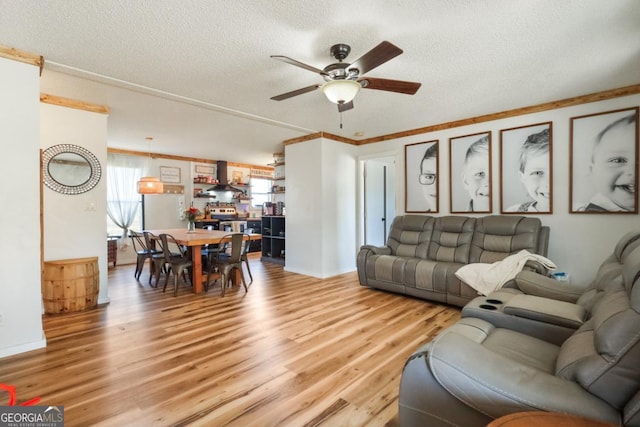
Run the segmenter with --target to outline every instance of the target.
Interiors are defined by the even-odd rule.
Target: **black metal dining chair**
[[[217,244],[206,244],[201,246],[202,261],[204,266],[208,262],[209,254],[212,253],[215,255],[220,249],[221,245]],[[204,225],[202,229],[210,230],[214,230],[213,225]],[[227,249],[222,244],[222,250]]]
[[[250,279],[249,284],[252,284],[253,280],[253,279],[249,263],[248,255],[250,248],[251,244],[250,235],[246,233],[244,235],[243,245],[243,249],[241,252],[241,260],[246,266]]]
[[[144,233],[131,230],[130,235],[134,250],[137,256],[135,273],[134,276],[138,281],[144,268],[144,264],[147,259],[150,259],[150,277],[153,273],[154,268],[152,258],[153,255],[160,252],[153,249],[150,245],[147,237]]]
[[[221,248],[223,243],[227,243],[227,251],[220,250],[214,255],[213,253],[209,256],[205,288],[208,290],[208,286],[210,282],[211,275],[220,273],[221,291],[222,296],[225,296],[225,291],[231,279],[231,274],[234,269],[239,269],[242,282],[246,293],[248,290],[242,267],[242,254],[245,249],[244,240],[245,234],[241,233],[232,233],[223,237],[221,241]]]
[[[160,240],[161,240],[164,253],[164,263],[169,267],[163,290],[165,293],[171,272],[173,273],[174,279],[174,296],[177,296],[178,292],[178,286],[179,278],[182,276],[185,282],[190,283],[186,275],[188,272],[189,278],[193,278],[192,270],[193,264],[186,248],[178,243],[172,235],[168,234],[160,234]]]
[[[163,247],[163,243],[160,238],[160,237],[148,231],[143,231],[145,240],[149,248],[153,251],[150,257],[151,259],[151,270],[149,278],[149,284],[154,287],[158,287],[160,279],[163,273],[167,275],[168,271],[166,265]],[[156,278],[155,285],[151,283],[154,276]]]

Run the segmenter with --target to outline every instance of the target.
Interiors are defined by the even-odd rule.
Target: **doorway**
[[[378,246],[384,246],[387,240],[389,228],[395,216],[396,197],[395,186],[395,157],[391,156],[367,159],[362,162],[363,180],[363,244]]]

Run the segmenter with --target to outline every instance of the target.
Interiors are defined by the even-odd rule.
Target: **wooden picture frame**
[[[164,183],[177,183],[177,184],[181,183],[181,170],[179,167],[159,166],[160,174],[160,180]]]
[[[501,214],[520,214],[524,213],[551,214],[553,210],[552,167],[552,122],[540,123],[500,130],[500,175],[501,179],[500,206]]]
[[[405,145],[405,211],[413,213],[435,213],[439,212],[439,140],[429,141],[410,144]]]
[[[638,129],[639,107],[634,107],[575,117],[570,118],[570,179],[569,212],[579,214],[633,214],[638,213]]]
[[[449,138],[450,184],[450,213],[492,213],[492,208],[491,131]]]
[[[196,174],[213,175],[215,174],[215,168],[212,166],[199,165],[195,165],[194,169]]]

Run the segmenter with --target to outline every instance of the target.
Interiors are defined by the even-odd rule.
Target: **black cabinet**
[[[262,221],[259,219],[247,219],[246,231],[248,229],[251,233],[258,234],[262,234],[262,225],[261,227]],[[261,240],[251,240],[250,245],[249,252],[261,252],[262,244]]]
[[[283,265],[285,264],[285,216],[262,216],[262,261],[271,262]]]
[[[196,219],[195,223],[195,227],[198,228],[203,228],[206,226],[212,226],[213,231],[214,230],[219,230],[219,222],[217,221],[197,221]]]

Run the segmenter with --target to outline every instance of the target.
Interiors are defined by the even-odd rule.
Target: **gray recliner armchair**
[[[408,360],[402,374],[399,398],[399,417],[401,426],[462,426],[467,427],[484,426],[492,420],[511,413],[536,410],[574,414],[625,426],[640,426],[640,247],[636,247],[627,256],[622,269],[622,287],[605,289],[593,308],[591,317],[567,339],[559,345],[509,329],[497,327],[484,320],[470,317],[464,318],[438,335],[434,340],[418,349]]]
[[[640,247],[640,230],[625,234],[617,243],[612,254],[607,257],[600,266],[595,277],[588,286],[573,285],[557,281],[552,278],[529,271],[523,271],[506,287],[492,293],[485,297],[478,297],[466,304],[461,313],[462,317],[474,317],[486,320],[495,326],[519,331],[557,344],[561,343],[587,320],[592,316],[593,309],[607,290],[621,289],[624,287],[622,275],[623,267],[628,257],[636,247]]]
[[[512,288],[507,287],[503,291],[515,293],[519,293],[570,302],[574,302],[588,309],[594,305],[605,288],[611,285],[612,281],[620,282],[622,266],[625,257],[633,250],[640,245],[640,230],[635,230],[627,233],[620,238],[611,254],[603,261],[598,270],[595,277],[588,286],[563,283],[530,271],[523,271],[517,275],[515,280],[508,285]]]

